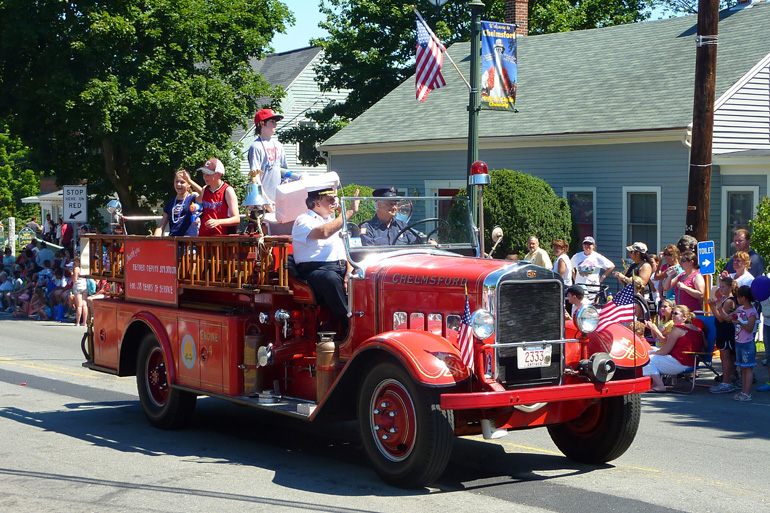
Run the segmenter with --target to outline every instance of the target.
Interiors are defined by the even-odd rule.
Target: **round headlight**
[[[484,309],[479,309],[472,314],[471,321],[472,332],[476,338],[483,340],[489,338],[494,332],[494,327],[495,321],[492,313]]]
[[[595,331],[599,323],[599,311],[592,305],[583,305],[578,311],[574,319],[577,329],[586,334]]]

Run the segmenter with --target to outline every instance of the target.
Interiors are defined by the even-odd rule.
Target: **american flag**
[[[634,320],[634,288],[633,284],[629,284],[616,295],[613,299],[602,308],[599,314],[599,323],[596,330],[597,332],[601,331],[611,324],[626,322],[630,322]]]
[[[473,338],[471,326],[471,317],[469,303],[467,296],[466,297],[465,305],[461,321],[461,328],[458,337],[458,343],[461,353],[461,359],[468,369],[469,369],[472,374],[474,370]]]
[[[418,14],[417,23],[416,68],[416,99],[423,103],[431,90],[440,88],[446,84],[441,73],[441,69],[443,62],[443,54],[445,48],[424,21]]]

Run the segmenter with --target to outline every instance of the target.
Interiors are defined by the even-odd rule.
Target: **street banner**
[[[507,110],[514,112],[517,84],[517,41],[515,32],[516,26],[512,24],[482,21],[481,92],[481,108],[491,110]]]
[[[128,301],[134,300],[143,302],[177,306],[178,301],[177,288],[177,246],[173,241],[160,239],[154,241],[142,240],[140,245],[138,241],[126,240],[124,245],[125,265],[125,296]]]

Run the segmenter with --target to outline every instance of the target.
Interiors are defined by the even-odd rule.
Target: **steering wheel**
[[[431,235],[437,234],[443,227],[443,235],[447,235],[451,229],[451,227],[447,221],[440,218],[435,217],[433,218],[426,218],[409,224],[399,231],[395,238],[397,240],[401,235],[407,231],[411,231],[416,237],[417,244],[424,244],[425,242],[422,238],[421,234],[412,229],[416,226],[423,223],[434,222],[438,222],[438,226],[426,235],[425,234],[426,239],[430,239]]]

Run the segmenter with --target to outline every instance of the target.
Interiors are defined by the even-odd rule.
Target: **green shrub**
[[[755,218],[749,221],[749,225],[751,228],[751,248],[761,256],[766,264],[770,263],[770,199],[766,195],[757,206]]]
[[[551,253],[551,244],[555,239],[562,238],[569,244],[572,230],[571,213],[566,199],[557,196],[547,182],[535,176],[505,169],[490,171],[491,184],[484,189],[484,206],[485,248],[492,248],[490,234],[494,226],[500,225],[505,234],[493,257],[502,258],[511,253],[517,253],[522,257],[528,253],[527,240],[531,235],[540,238],[542,248]]]
[[[353,216],[349,222],[359,224],[372,218],[375,214],[375,208],[373,200],[366,202],[362,202],[360,205],[359,211]],[[356,189],[359,189],[359,196],[365,197],[367,196],[371,197],[374,189],[370,187],[353,184],[349,184],[341,189],[340,196],[343,197],[350,197],[354,196]]]

